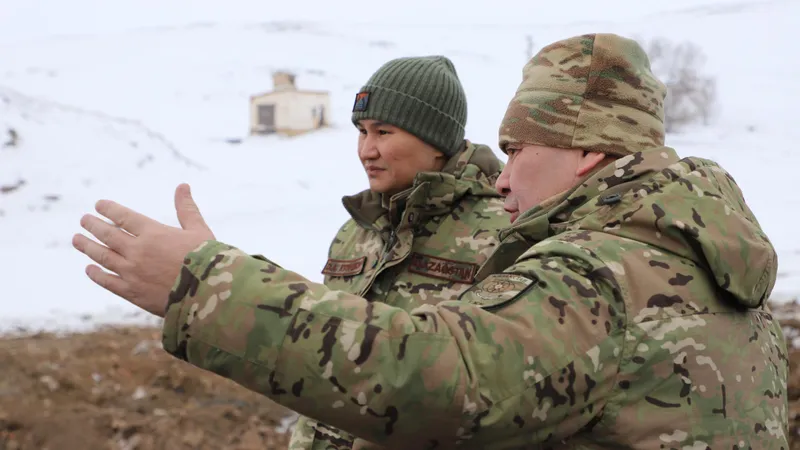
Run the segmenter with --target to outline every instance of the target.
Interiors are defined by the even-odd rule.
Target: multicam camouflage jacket
[[[378,301],[407,310],[422,304],[435,304],[447,300],[455,300],[465,290],[473,285],[477,270],[499,245],[498,233],[509,225],[508,216],[503,209],[503,199],[493,187],[503,165],[489,147],[468,142],[465,149],[451,158],[441,172],[418,174],[412,187],[384,204],[381,195],[368,190],[343,199],[343,204],[351,217],[339,230],[329,249],[329,258],[322,272],[325,276],[324,283],[329,289],[359,295],[370,301]],[[351,435],[302,416],[295,426],[290,445],[291,450],[322,450],[359,448],[366,444]]]
[[[488,147],[467,142],[466,148],[451,158],[441,172],[426,172],[417,175],[411,188],[393,197],[387,206],[382,203],[381,195],[368,190],[343,199],[343,204],[351,217],[339,230],[329,249],[329,260],[321,272],[325,275],[324,284],[331,289],[344,291],[406,309],[425,303],[434,304],[444,300],[453,300],[473,283],[476,271],[499,245],[498,233],[509,226],[509,218],[503,207],[503,199],[493,186],[504,165]]]
[[[406,309],[329,288],[223,243],[210,240],[189,254],[171,295],[164,324],[164,348],[176,357],[233,380],[292,409],[387,448],[442,449],[582,448],[664,448],[787,449],[787,353],[782,331],[765,304],[776,279],[776,254],[730,175],[713,162],[698,158],[681,159],[667,147],[626,156],[603,168],[563,196],[523,215],[503,234],[504,246],[526,241],[534,244],[508,267],[488,273],[457,300],[416,304]]]

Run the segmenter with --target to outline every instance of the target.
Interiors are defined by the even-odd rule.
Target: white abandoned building
[[[273,74],[274,90],[251,96],[250,101],[250,134],[266,134],[277,133],[292,136],[324,127],[329,124],[330,101],[328,92],[320,91],[298,90],[295,84],[295,75],[287,72],[277,72]]]

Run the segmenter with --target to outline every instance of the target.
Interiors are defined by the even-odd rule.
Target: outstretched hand
[[[75,248],[112,273],[107,272],[96,265],[88,265],[85,272],[91,280],[107,290],[160,317],[164,316],[170,291],[181,269],[185,255],[206,241],[215,239],[192,197],[188,184],[181,184],[175,190],[175,207],[181,228],[168,226],[112,201],[100,199],[95,206],[97,212],[111,220],[112,225],[90,214],[84,215],[80,222],[81,226],[106,246],[100,244],[80,234],[74,235],[72,243]]]

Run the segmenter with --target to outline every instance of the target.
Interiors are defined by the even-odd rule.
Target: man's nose
[[[506,165],[497,180],[495,184],[495,188],[498,193],[503,196],[508,196],[511,191],[509,180],[509,176],[507,172],[508,165]]]
[[[367,160],[378,159],[379,153],[375,144],[374,141],[368,138],[363,138],[359,144],[359,156],[361,160]]]

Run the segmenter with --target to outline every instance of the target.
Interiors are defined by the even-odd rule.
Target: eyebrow
[[[377,127],[386,126],[390,126],[390,125],[383,122],[377,121],[376,121],[372,123],[371,122],[370,127]],[[367,128],[361,123],[359,121],[356,125],[356,127],[361,128]]]

